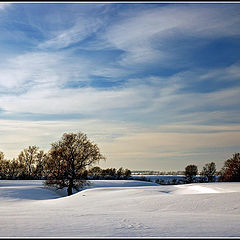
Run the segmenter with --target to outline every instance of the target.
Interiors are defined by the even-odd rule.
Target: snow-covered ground
[[[64,192],[55,192],[43,187],[42,181],[14,180],[0,180],[0,237],[240,237],[240,183],[200,183],[176,185],[158,185],[152,182],[148,182],[129,180],[95,180],[84,190],[69,196],[63,197]]]

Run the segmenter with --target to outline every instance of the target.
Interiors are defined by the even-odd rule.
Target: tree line
[[[16,159],[8,160],[4,158],[4,153],[0,151],[0,179],[4,179],[33,180],[46,180],[51,178],[52,174],[48,169],[48,161],[49,159],[47,155],[43,150],[39,150],[39,147],[35,146],[30,146],[23,150]],[[103,169],[99,166],[95,166],[88,169],[82,170],[81,176],[83,179],[100,180],[110,180],[129,179],[132,173],[129,169],[121,167],[119,169],[115,168],[109,168]]]
[[[9,160],[5,159],[4,154],[3,152],[0,152],[0,175],[1,179],[43,179],[47,177],[47,173],[46,164],[48,159],[48,155],[42,150],[40,150],[38,146],[33,145],[35,146],[30,146],[19,153],[18,157],[11,160]]]
[[[45,152],[35,145],[34,146],[30,146],[19,153],[18,157],[11,160],[5,159],[3,152],[0,152],[0,175],[1,179],[44,179],[46,185],[54,186],[59,189],[67,187],[68,195],[72,194],[73,189],[79,190],[79,188],[85,185],[87,179],[128,179],[131,175],[131,171],[128,169],[119,168],[119,169],[112,168],[102,169],[98,166],[92,167],[101,160],[106,160],[106,158],[101,154],[98,146],[88,139],[87,135],[81,132],[76,133],[64,133],[59,141],[52,143],[49,151]],[[207,181],[213,181],[216,175],[218,175],[218,181],[240,181],[240,153],[235,153],[232,158],[230,158],[224,162],[223,168],[217,173],[215,163],[213,162],[206,164],[200,174]],[[184,173],[186,177],[186,182],[194,182],[194,178],[198,173],[197,165],[188,165],[185,169]]]

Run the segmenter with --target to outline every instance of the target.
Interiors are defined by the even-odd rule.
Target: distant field
[[[136,180],[142,179],[146,179],[148,181],[154,182],[158,179],[159,180],[163,180],[165,184],[171,184],[174,180],[181,181],[179,180],[184,180],[185,178],[185,176],[183,175],[132,175],[132,178]],[[202,177],[200,176],[195,176],[196,180],[198,180]],[[217,181],[217,176],[216,179]]]
[[[132,175],[132,178],[136,179],[140,179],[144,177],[145,178],[151,180],[153,182],[155,182],[156,179],[162,179],[166,181],[170,180],[171,182],[174,178],[175,179],[181,180],[185,178],[184,177],[183,175],[171,176],[173,175]]]
[[[185,176],[183,175],[152,175],[132,175],[132,178],[135,180],[140,180],[142,179],[148,181],[154,182],[158,179],[163,184],[171,184],[175,182],[176,184],[176,181],[181,183],[182,182],[180,181],[185,179]],[[197,176],[196,179],[199,179],[200,177],[201,176]]]

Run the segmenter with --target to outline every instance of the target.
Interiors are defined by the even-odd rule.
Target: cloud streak
[[[156,60],[163,64],[167,60],[173,60],[180,48],[186,48],[186,46],[180,45],[175,49],[174,54],[168,49],[169,43],[167,42],[183,37],[214,39],[216,38],[230,36],[239,36],[239,15],[237,9],[230,5],[216,5],[218,6],[211,5],[207,6],[203,5],[179,5],[169,5],[171,6],[157,7],[153,9],[140,11],[133,16],[129,17],[124,17],[117,25],[113,25],[104,33],[107,43],[121,50],[125,51],[125,53],[119,61],[120,64],[125,65],[131,64],[155,62]],[[195,45],[197,44],[191,41],[191,44]]]

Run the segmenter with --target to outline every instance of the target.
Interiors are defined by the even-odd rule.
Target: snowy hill
[[[240,237],[240,183],[200,183],[163,186],[150,182],[127,180],[93,180],[91,185],[82,191],[69,196],[61,197],[60,194],[43,187],[42,181],[14,180],[0,180],[0,237]]]

